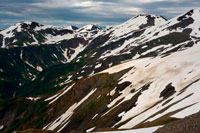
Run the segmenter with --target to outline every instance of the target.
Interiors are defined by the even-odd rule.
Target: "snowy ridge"
[[[77,31],[82,32],[95,31],[102,29],[97,26],[98,25],[88,24],[90,25],[86,25],[82,27],[79,29],[77,29]]]
[[[4,36],[3,37],[3,39],[1,40],[3,44],[2,44],[1,48],[9,47],[9,45],[11,45],[16,44],[19,40],[19,42],[22,41],[18,39],[18,36],[28,36],[29,39],[25,40],[21,40],[24,41],[22,46],[32,45],[49,44],[57,44],[61,42],[61,41],[68,40],[78,37],[86,39],[92,39],[96,33],[97,34],[99,31],[103,30],[102,29],[94,25],[88,25],[84,27],[79,30],[78,28],[74,26],[70,26],[60,27],[49,25],[45,25],[39,24],[35,22],[31,22],[25,21],[26,22],[21,22],[11,26],[8,28],[4,30],[0,31],[0,35]],[[17,47],[19,46],[15,45],[13,46]],[[31,37],[31,41],[30,39]]]
[[[191,40],[195,42],[200,36],[200,32],[199,30],[200,26],[199,19],[200,13],[200,9],[195,9],[197,10],[192,10],[185,14],[183,14],[179,16],[167,21],[163,18],[159,16],[152,15],[148,18],[147,15],[140,15],[137,17],[133,18],[126,22],[122,24],[111,29],[111,32],[110,39],[100,47],[103,47],[124,38],[126,38],[130,36],[134,33],[140,35],[132,37],[131,37],[125,40],[125,42],[120,45],[112,50],[108,50],[101,54],[101,58],[100,56],[99,59],[107,58],[107,57],[120,55],[125,54],[130,54],[132,49],[133,49],[138,46],[163,37],[169,35],[173,33],[179,33],[187,35],[187,34],[190,36]],[[142,25],[146,25],[147,26],[142,29]],[[152,21],[154,21],[154,23],[152,26]],[[150,19],[150,17],[154,18],[155,19]],[[149,21],[148,25],[147,23],[148,19]]]
[[[111,33],[110,35],[110,39],[100,47],[103,47],[110,44],[110,43],[119,41],[121,39],[125,38],[126,40],[123,44],[111,51],[105,51],[99,59],[106,58],[106,57],[118,55],[123,54],[130,53],[131,52],[126,50],[131,50],[131,47],[137,46],[140,43],[137,41],[144,37],[141,37],[144,34],[142,33],[142,32],[155,26],[161,25],[166,23],[166,19],[163,18],[163,17],[155,15],[139,15],[133,18],[132,18],[124,23],[121,24],[112,28],[106,32],[107,34]],[[140,31],[142,34],[141,36],[139,36],[128,38],[128,37],[133,35],[134,31],[136,33],[137,31],[140,35]],[[126,51],[123,53],[122,52],[122,51]],[[129,39],[126,39],[127,38]]]
[[[119,26],[114,27],[114,29],[111,29],[115,31],[112,34],[112,35],[114,38],[118,38],[119,37],[127,34],[133,31],[139,30],[140,29],[141,31],[141,26],[148,24],[148,22],[150,18],[147,17],[151,17],[155,21],[153,25],[162,24],[166,22],[166,20],[160,16],[154,15],[139,15],[137,16],[133,18],[132,18],[124,23],[119,25]],[[145,26],[144,28],[146,28]]]

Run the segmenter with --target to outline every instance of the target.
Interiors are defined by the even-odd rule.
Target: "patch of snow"
[[[5,38],[3,36],[2,44],[2,48],[5,48],[6,46],[5,42]]]
[[[43,72],[43,70],[41,66],[37,66],[36,69],[41,72],[42,70]]]
[[[101,64],[97,64],[95,67],[95,69],[99,68],[103,65]]]
[[[76,79],[82,79],[84,77],[82,76],[81,76]]]
[[[98,115],[99,114],[95,114],[92,118],[93,119],[97,117]]]
[[[145,45],[141,47],[143,49],[148,47],[148,45]]]
[[[4,125],[1,125],[0,128],[1,131],[4,127]]]
[[[112,63],[110,63],[109,66],[110,67],[114,64]]]
[[[14,39],[12,43],[18,42],[17,41],[17,39]]]
[[[33,45],[36,44],[39,44],[38,40],[35,38],[34,34],[31,35],[33,39],[35,42],[30,43]]]
[[[80,59],[77,59],[76,62],[80,62]]]
[[[86,133],[88,133],[92,132],[95,128],[96,127],[92,127],[92,128],[86,130]]]
[[[68,87],[68,88],[63,91],[63,90],[58,93],[55,95],[44,100],[46,101],[50,101],[49,104],[51,104],[61,97],[69,91],[74,85],[73,83],[72,85]]]
[[[80,45],[76,48],[71,50],[74,50],[75,51],[74,54],[72,54],[70,58],[69,58],[67,62],[71,62],[75,57],[87,47],[87,45],[85,46],[82,44],[78,44]]]
[[[27,61],[24,62],[33,68],[36,68],[34,66]]]
[[[78,107],[90,97],[97,89],[94,89],[89,93],[82,99],[77,103],[74,103],[70,108],[69,106],[68,110],[54,121],[49,123],[48,125],[43,128],[44,129],[49,130],[53,130],[57,128],[59,125],[60,129],[58,132],[60,132],[69,122],[69,120],[74,113],[74,110]]]
[[[119,115],[118,113],[118,117],[120,117],[124,116],[125,112],[124,110],[123,113],[122,111]]]
[[[21,50],[20,53],[20,59],[23,60],[23,50]]]
[[[36,101],[40,99],[42,97],[29,97],[25,98],[28,99],[32,101]]]
[[[85,71],[86,70],[82,70],[81,73],[84,73]]]
[[[113,96],[115,94],[116,90],[116,88],[115,88],[111,91],[110,92],[110,96]]]
[[[92,73],[89,74],[90,78],[93,74],[94,75],[95,72],[93,70]]]
[[[50,25],[42,25],[44,26],[39,26],[38,28],[38,26],[34,28],[34,31],[39,31],[49,29],[57,29],[58,27]]]
[[[63,53],[63,57],[64,56],[66,60],[68,60],[68,56],[67,55],[68,49],[66,48]]]
[[[59,35],[55,36],[50,34],[48,34],[45,36],[46,40],[44,43],[45,44],[54,44],[63,40],[68,40],[74,38],[74,35],[73,34],[69,34]]]
[[[52,55],[57,59],[58,59],[57,55],[55,54]]]
[[[159,128],[163,126],[158,126],[154,127],[142,128],[130,130],[116,131],[106,131],[106,133],[153,133],[154,132]],[[105,133],[103,132],[97,132],[100,133]]]
[[[92,54],[91,57],[96,57],[94,56],[98,53],[96,52]]]

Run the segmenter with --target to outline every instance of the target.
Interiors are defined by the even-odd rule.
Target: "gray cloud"
[[[5,28],[12,24],[16,23],[20,21],[36,21],[40,23],[46,24],[59,25],[83,25],[92,23],[104,25],[113,25],[121,23],[131,18],[138,14],[144,13],[149,14],[156,14],[161,15],[169,19],[182,13],[184,13],[189,10],[195,8],[199,8],[200,4],[199,0],[139,0],[135,1],[131,0],[84,0],[86,1],[80,0],[0,0],[0,28]]]

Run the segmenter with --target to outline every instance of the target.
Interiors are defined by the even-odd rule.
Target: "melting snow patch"
[[[118,131],[109,131],[105,133],[152,133],[154,132],[159,128],[163,126],[157,126],[155,127],[143,128],[130,130]],[[105,132],[97,132],[99,133],[103,133]]]
[[[33,68],[36,68],[34,66],[27,61],[24,62]]]
[[[116,88],[114,89],[110,92],[110,96],[113,96],[115,94],[116,90]]]
[[[48,125],[43,128],[44,129],[50,130],[54,130],[55,129],[59,126],[60,128],[58,132],[60,132],[69,122],[69,120],[74,113],[74,110],[78,107],[93,94],[97,89],[93,89],[92,91],[77,103],[74,103],[70,108],[69,106],[68,110],[54,121],[49,123]]]
[[[89,133],[95,129],[95,127],[93,127],[87,130],[86,129],[86,133]]]
[[[75,37],[74,36],[73,34],[69,34],[61,35],[54,36],[50,34],[47,34],[46,37],[46,42],[43,43],[48,44],[54,44],[60,41],[64,40],[68,40]]]
[[[96,57],[94,56],[98,53],[96,52],[92,54],[91,57]]]
[[[4,127],[4,125],[1,125],[0,128],[1,131]]]
[[[38,66],[37,65],[36,69],[41,72],[43,70],[42,67]]]
[[[52,101],[48,103],[51,104],[54,102],[66,93],[75,85],[73,83],[72,85],[67,88],[67,89],[62,92],[60,92],[53,96],[46,99],[45,100],[45,101],[49,101],[52,100]]]
[[[82,76],[81,76],[76,79],[82,79],[84,77]]]
[[[23,50],[21,50],[20,53],[20,59],[23,60]]]
[[[74,54],[72,54],[68,61],[68,62],[72,61],[75,57],[87,47],[87,45],[85,46],[81,44],[78,44],[80,45],[76,48],[71,50],[74,50],[75,51]]]
[[[57,59],[58,59],[57,55],[55,54],[52,55]]]
[[[92,117],[92,119],[96,118],[98,115],[99,114],[94,114],[96,115]]]
[[[94,75],[94,73],[96,72],[92,71],[93,72],[88,75],[90,76]]]
[[[99,68],[103,65],[101,64],[99,64],[95,66],[95,69]]]
[[[36,101],[40,99],[42,97],[29,97],[25,98],[28,99],[32,101]]]
[[[114,64],[112,63],[110,63],[109,66],[110,67]]]

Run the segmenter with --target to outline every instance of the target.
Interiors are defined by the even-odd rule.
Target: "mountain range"
[[[200,9],[196,9],[168,20],[161,16],[144,14],[138,15],[119,25],[103,29],[97,25],[89,25],[79,28],[74,26],[62,27],[43,25],[36,22],[20,22],[0,32],[0,131],[5,132],[11,132],[15,131],[30,132],[30,130],[37,132],[84,132],[119,131],[124,130],[128,132],[177,132],[190,131],[198,132],[200,126],[195,116],[199,116],[200,104],[199,91],[200,81]],[[187,128],[183,131],[183,125]]]

